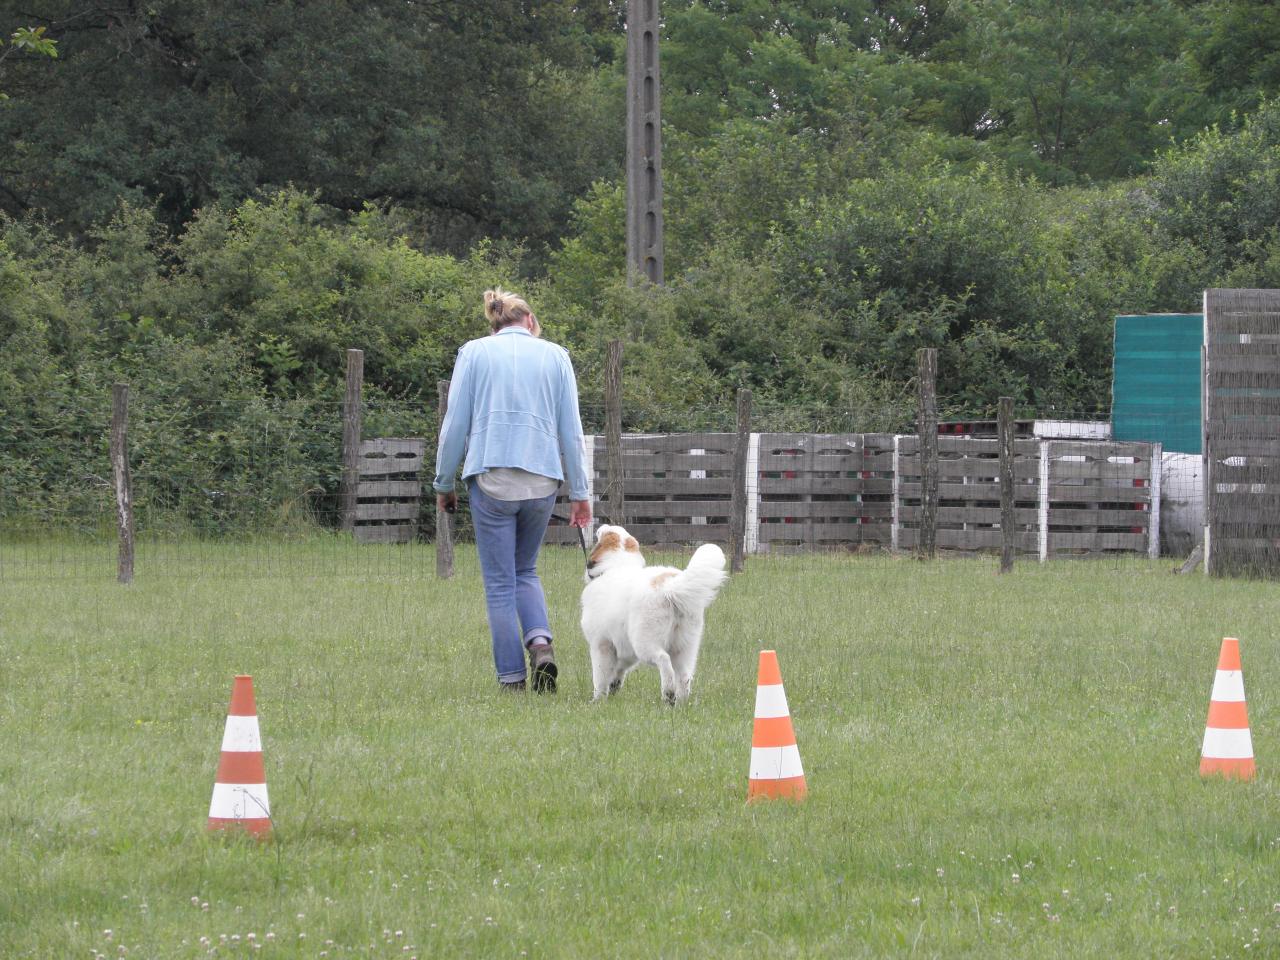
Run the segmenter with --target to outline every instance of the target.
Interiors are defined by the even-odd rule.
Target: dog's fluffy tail
[[[720,547],[709,543],[701,546],[695,551],[686,568],[662,585],[662,592],[677,609],[683,611],[699,611],[706,608],[714,599],[727,576],[725,569],[725,557]]]

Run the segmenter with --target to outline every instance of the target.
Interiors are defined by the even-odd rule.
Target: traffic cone
[[[748,802],[760,799],[786,798],[800,800],[806,796],[807,789],[775,650],[762,650],[759,657],[758,676],[749,778]]]
[[[1212,692],[1202,751],[1200,770],[1202,776],[1217,774],[1230,778],[1252,779],[1256,773],[1246,707],[1238,640],[1234,638],[1223,638],[1219,661]]]
[[[208,830],[242,829],[257,837],[265,837],[272,831],[262,749],[251,676],[239,675],[235,677],[222,745],[220,760],[210,806]]]

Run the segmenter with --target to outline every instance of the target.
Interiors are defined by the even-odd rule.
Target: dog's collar
[[[588,580],[592,580],[597,578],[603,574],[604,570],[600,569],[598,566],[588,563],[585,573]]]

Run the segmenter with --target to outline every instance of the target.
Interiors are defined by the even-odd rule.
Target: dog
[[[696,550],[685,569],[646,565],[636,539],[620,526],[602,525],[597,532],[596,544],[588,559],[582,602],[581,626],[590,651],[595,701],[618,691],[627,673],[640,662],[655,666],[660,673],[662,698],[669,704],[685,701],[689,696],[703,631],[705,610],[715,598],[726,577],[724,552],[715,544],[703,544]]]

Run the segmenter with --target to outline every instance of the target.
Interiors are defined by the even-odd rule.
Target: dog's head
[[[598,528],[596,535],[596,544],[588,558],[586,574],[588,580],[593,579],[616,567],[643,567],[645,563],[637,540],[622,527],[606,524]]]

